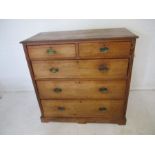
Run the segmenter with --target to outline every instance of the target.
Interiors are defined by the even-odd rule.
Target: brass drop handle
[[[98,70],[102,72],[106,72],[110,69],[105,65],[100,65],[102,66],[99,66]]]
[[[62,89],[60,88],[54,88],[53,91],[57,93],[63,92],[62,91]]]
[[[108,91],[109,90],[105,87],[101,87],[100,89],[99,87],[99,91],[102,93],[107,93]]]
[[[65,109],[65,107],[60,106],[56,108],[60,111],[64,111]]]
[[[101,53],[107,53],[109,49],[108,47],[101,47],[100,50]]]
[[[48,50],[47,48],[47,53],[50,55],[56,54],[56,51],[51,48],[49,48]]]
[[[54,73],[59,72],[59,68],[53,68],[55,67],[51,68],[50,69],[49,68],[50,72]]]
[[[99,107],[99,109],[97,110],[104,112],[102,111],[106,111],[108,109],[104,107]]]

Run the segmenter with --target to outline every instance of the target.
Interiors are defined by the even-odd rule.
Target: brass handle
[[[99,107],[99,109],[97,110],[102,111],[106,111],[108,109],[104,107]]]
[[[99,91],[102,93],[107,93],[108,91],[108,89],[104,87],[100,87],[102,88],[99,88]]]
[[[47,48],[47,53],[50,55],[56,54],[56,51],[51,48],[49,48],[48,50]]]
[[[55,73],[59,71],[59,69],[57,68],[50,68],[50,70],[49,68],[50,72]]]
[[[64,111],[65,109],[65,107],[60,106],[56,108],[60,111]]]
[[[100,47],[100,52],[103,53],[107,53],[109,49],[108,47],[102,47],[101,49]]]
[[[62,92],[62,89],[60,88],[54,88],[54,92],[58,93]]]
[[[108,71],[109,69],[106,65],[103,65],[99,66],[98,70],[99,68],[99,71],[104,72]]]

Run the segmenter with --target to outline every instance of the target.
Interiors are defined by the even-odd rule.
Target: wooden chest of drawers
[[[118,28],[114,29],[104,29],[84,30],[72,31],[52,32],[40,33],[22,42],[33,83],[41,111],[41,119],[43,122],[54,121],[69,121],[82,123],[91,122],[101,122],[122,124],[126,124],[126,111],[130,85],[131,74],[134,52],[135,43],[137,36],[126,29],[122,28]]]

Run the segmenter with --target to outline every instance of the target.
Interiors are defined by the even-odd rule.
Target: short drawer
[[[32,46],[28,46],[28,52],[30,59],[47,59],[64,58],[71,58],[76,56],[75,47],[75,45],[73,44],[65,44],[63,45],[42,45]]]
[[[41,102],[43,107],[44,115],[44,117],[97,117],[114,118],[121,118],[123,115],[124,101],[122,100],[42,100]]]
[[[126,42],[112,41],[109,41],[105,42],[100,42],[84,43],[80,43],[79,46],[79,52],[80,57],[85,58],[85,57],[98,58],[116,58],[129,57],[131,48],[131,42]]]
[[[120,99],[124,98],[125,94],[126,82],[125,80],[117,81],[82,81],[78,80],[74,81],[60,80],[56,80],[52,81],[37,81],[38,88],[41,100],[42,99],[53,99],[51,98],[58,99],[73,99],[73,98],[77,99],[82,98],[87,99],[101,99]]]
[[[36,79],[47,78],[92,78],[109,79],[124,78],[127,76],[128,60],[129,59],[101,59],[99,60],[65,60],[41,61],[33,61],[32,64],[34,72],[35,77]]]

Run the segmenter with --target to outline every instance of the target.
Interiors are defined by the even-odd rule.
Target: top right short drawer
[[[79,56],[82,58],[90,57],[91,58],[124,58],[129,57],[131,49],[131,42],[129,41],[107,41],[103,42],[87,42],[79,43]]]

